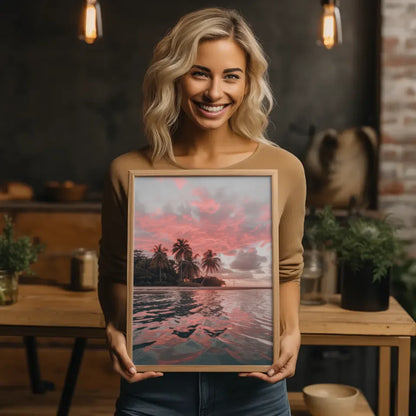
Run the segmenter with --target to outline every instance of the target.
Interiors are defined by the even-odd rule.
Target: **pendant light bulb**
[[[321,22],[320,26],[318,43],[323,45],[326,49],[332,49],[336,45],[342,43],[342,34],[340,13],[337,0],[321,0],[322,10]]]
[[[102,37],[102,28],[101,9],[98,0],[86,0],[85,7],[82,17],[81,22],[80,39],[83,39],[86,43],[90,44],[94,43],[97,39]]]

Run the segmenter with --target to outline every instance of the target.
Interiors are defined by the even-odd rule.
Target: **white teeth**
[[[219,112],[225,108],[225,105],[217,106],[210,106],[202,104],[199,104],[200,107],[204,110],[208,112],[215,113],[215,112]]]

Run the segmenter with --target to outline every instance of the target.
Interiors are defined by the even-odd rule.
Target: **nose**
[[[214,102],[218,100],[222,97],[221,80],[220,80],[216,78],[212,78],[209,83],[208,87],[204,93],[204,98],[205,98],[210,102]]]

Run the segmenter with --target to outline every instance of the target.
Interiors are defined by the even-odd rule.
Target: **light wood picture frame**
[[[138,371],[209,372],[238,372],[267,371],[279,356],[279,319],[278,176],[277,170],[235,170],[225,169],[191,170],[169,170],[129,171],[127,281],[127,349]]]

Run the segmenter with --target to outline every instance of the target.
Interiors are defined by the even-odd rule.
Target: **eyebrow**
[[[244,72],[241,68],[235,67],[237,68],[228,68],[223,71],[223,73],[239,72],[244,73]],[[210,73],[212,71],[208,68],[200,65],[193,65],[192,69],[193,68],[197,68],[205,71]]]

